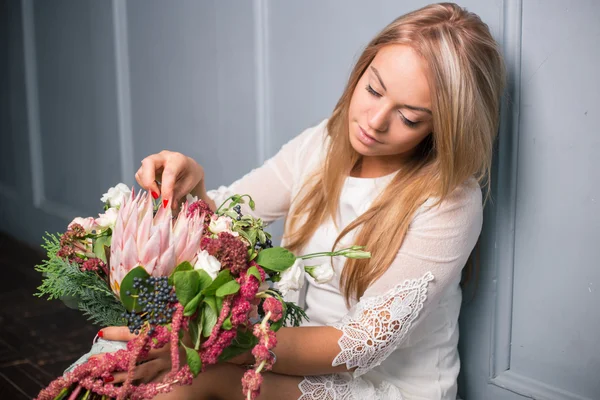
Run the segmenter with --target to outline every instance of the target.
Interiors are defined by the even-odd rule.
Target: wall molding
[[[134,166],[133,138],[132,125],[130,71],[128,43],[127,8],[125,0],[112,0],[114,40],[117,101],[118,132],[119,136],[121,169],[121,178],[122,182],[130,182],[133,178],[135,173]]]
[[[268,19],[269,13],[267,0],[253,0],[254,24],[255,67],[256,74],[255,78],[256,110],[256,124],[258,165],[261,165],[271,154],[271,109],[270,105],[271,99],[270,93],[269,64],[269,36]]]
[[[514,271],[517,182],[520,112],[521,82],[522,22],[522,0],[505,0],[503,12],[503,50],[508,73],[507,87],[501,111],[501,123],[498,144],[498,153],[509,156],[499,159],[496,183],[496,237],[495,248],[503,251],[495,251],[496,289],[494,315],[492,319],[490,359],[490,373],[489,382],[498,387],[529,398],[555,400],[591,400],[528,377],[510,369],[513,307]]]
[[[33,203],[36,208],[41,208],[45,198],[45,186],[43,173],[42,142],[40,128],[39,101],[37,71],[37,59],[35,33],[34,8],[33,0],[23,0],[22,5],[23,38],[24,54],[25,80],[28,132],[32,189]]]
[[[534,399],[555,400],[594,400],[591,398],[583,397],[573,393],[562,390],[554,386],[549,385],[537,380],[525,376],[513,371],[508,370],[493,379],[492,383],[497,386],[523,396]]]

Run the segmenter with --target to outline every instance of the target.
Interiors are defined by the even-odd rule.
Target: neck
[[[360,178],[376,178],[390,174],[401,168],[402,164],[398,162],[398,158],[396,155],[394,161],[391,157],[390,159],[375,157],[361,157],[352,170],[349,176]]]

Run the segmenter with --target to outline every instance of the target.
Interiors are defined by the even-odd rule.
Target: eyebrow
[[[431,115],[432,115],[432,111],[431,110],[427,108],[408,105],[403,105],[403,107],[411,110],[425,112]],[[375,67],[374,66],[370,66],[371,70],[373,71],[384,90],[387,91],[387,89],[383,82],[379,73]]]

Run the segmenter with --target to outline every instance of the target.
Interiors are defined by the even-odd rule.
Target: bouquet
[[[247,204],[254,211],[254,202],[249,195],[232,195],[214,213],[204,201],[188,196],[177,215],[143,191],[136,194],[124,184],[119,184],[103,195],[104,212],[97,217],[75,218],[63,234],[46,234],[44,247],[49,257],[35,268],[45,276],[37,294],[51,299],[58,298],[79,308],[90,320],[99,325],[127,325],[135,338],[116,351],[97,358],[84,357],[81,362],[68,370],[39,393],[38,400],[85,399],[149,399],[172,390],[173,386],[191,384],[193,377],[211,365],[251,350],[255,360],[254,366],[246,371],[242,380],[244,396],[253,400],[260,392],[261,372],[271,370],[274,361],[275,333],[281,326],[299,326],[306,316],[301,308],[283,298],[287,291],[301,288],[306,270],[320,284],[334,277],[331,265],[305,266],[306,260],[320,256],[371,257],[360,245],[336,251],[297,256],[282,247],[273,247],[270,234],[264,231],[263,220],[241,212],[241,204]],[[171,345],[171,371],[159,382],[136,384],[132,377],[138,363],[152,349],[162,348]],[[127,371],[127,379],[122,385],[106,382],[113,372]],[[185,360],[180,360],[180,348],[185,349]]]

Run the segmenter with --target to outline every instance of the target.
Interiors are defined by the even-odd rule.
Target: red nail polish
[[[156,192],[152,191],[151,193],[152,197],[156,200],[159,196]]]
[[[169,201],[168,199],[164,199],[163,202],[163,207],[166,208],[167,208],[168,203]]]
[[[103,334],[104,335],[102,330],[101,330],[97,333],[98,337],[103,338]]]
[[[104,381],[105,383],[109,383],[113,381],[114,381],[114,376],[110,375],[106,377],[105,376]]]

